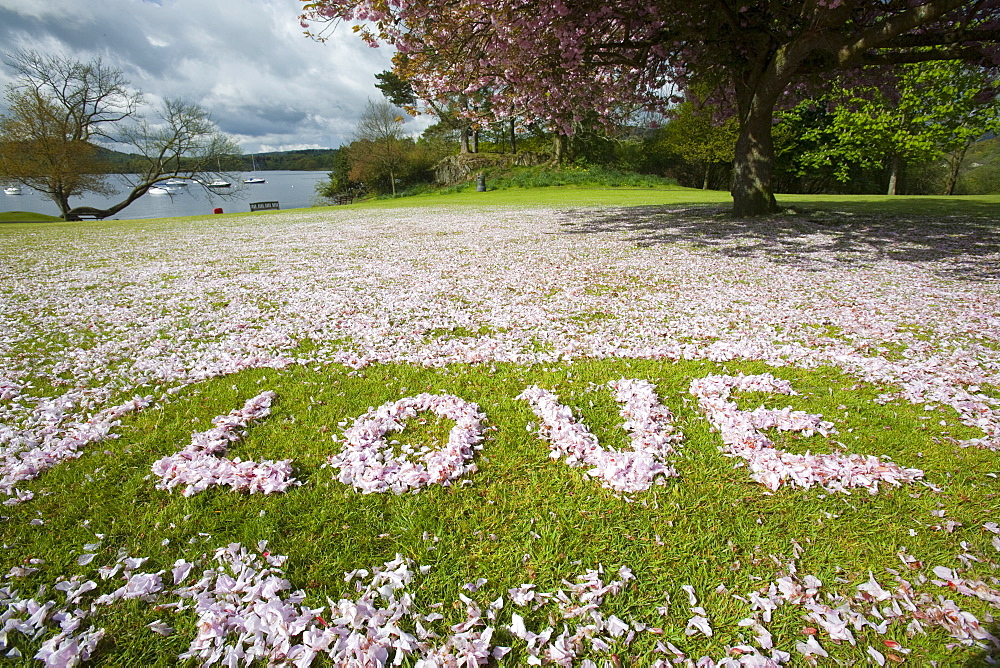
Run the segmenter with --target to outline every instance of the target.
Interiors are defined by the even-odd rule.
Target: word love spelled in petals
[[[786,482],[806,488],[817,485],[832,491],[842,491],[848,488],[864,487],[872,494],[877,494],[879,482],[898,486],[923,478],[923,472],[917,469],[908,469],[872,456],[829,454],[812,454],[798,455],[778,450],[771,441],[757,430],[771,428],[787,431],[796,431],[808,436],[817,433],[824,435],[836,432],[831,423],[822,421],[821,416],[789,409],[772,410],[761,407],[751,412],[742,411],[729,398],[732,390],[765,392],[790,395],[794,393],[788,381],[777,379],[769,374],[743,376],[711,375],[692,381],[690,390],[713,425],[720,431],[724,443],[723,452],[747,460],[753,478],[773,491]]]
[[[634,451],[618,451],[601,447],[596,438],[583,423],[575,420],[570,408],[559,403],[558,395],[533,385],[524,390],[517,398],[528,401],[533,411],[542,422],[541,434],[550,441],[550,456],[555,459],[564,457],[567,464],[574,467],[591,466],[588,475],[600,479],[604,487],[620,492],[647,491],[657,479],[662,484],[664,477],[677,477],[676,471],[665,463],[667,455],[675,453],[672,444],[684,438],[679,432],[674,433],[670,421],[673,415],[656,400],[654,385],[645,381],[623,379],[612,384],[616,398],[622,405],[621,414],[627,419],[625,426],[631,433]]]
[[[471,458],[481,447],[484,415],[477,405],[452,395],[437,395],[425,393],[386,404],[359,417],[344,433],[346,444],[341,452],[329,458],[329,465],[340,469],[339,480],[365,493],[391,491],[397,494],[431,484],[447,485],[453,479],[478,470]],[[425,446],[417,449],[410,445],[401,445],[399,454],[393,455],[384,435],[391,431],[403,431],[405,421],[426,411],[455,422],[446,445],[437,451]]]
[[[162,458],[153,464],[152,472],[161,478],[156,488],[170,490],[179,485],[186,485],[182,495],[189,496],[215,486],[228,486],[238,491],[267,494],[286,491],[295,481],[292,477],[291,460],[253,462],[224,458],[229,446],[245,437],[250,424],[262,420],[270,414],[271,404],[276,395],[273,391],[266,391],[247,401],[243,407],[213,420],[214,428],[193,435],[190,445],[175,454]]]

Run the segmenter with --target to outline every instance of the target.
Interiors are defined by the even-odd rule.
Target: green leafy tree
[[[888,195],[899,192],[901,175],[906,164],[926,163],[944,156],[949,160],[949,173],[943,191],[953,193],[961,164],[970,145],[986,134],[1000,129],[1000,108],[994,90],[995,81],[985,70],[958,62],[930,62],[900,67],[897,88],[893,91],[861,86],[856,87],[838,86],[830,95],[802,104],[784,117],[794,128],[793,160],[799,173],[830,169],[837,180],[845,183],[860,169],[885,167],[888,171]]]
[[[434,164],[441,156],[429,142],[416,142],[405,134],[403,111],[386,101],[369,100],[356,129],[354,141],[341,151],[346,155],[346,162],[349,166],[345,174],[341,168],[331,175],[331,186],[349,187],[353,184],[363,184],[364,190],[397,194],[398,187],[429,180]]]
[[[656,149],[674,156],[687,163],[696,167],[701,173],[702,189],[709,189],[713,167],[722,164],[732,164],[739,130],[737,121],[733,117],[721,122],[713,122],[713,115],[710,110],[699,109],[696,105],[688,102],[681,104],[676,108],[673,119],[659,132],[655,145]]]
[[[396,183],[404,167],[408,147],[405,140],[403,111],[386,101],[376,101],[370,99],[359,120],[355,135],[355,140],[348,148],[349,157],[351,164],[350,176],[352,180],[365,183],[370,187],[377,187],[383,183],[387,183],[393,196],[396,196]]]
[[[990,139],[974,143],[968,151],[967,157],[959,174],[956,189],[956,194],[1000,194],[1000,139],[995,137]]]
[[[324,197],[331,198],[350,193],[361,191],[362,184],[351,180],[349,175],[350,171],[350,158],[348,146],[341,146],[336,153],[328,179],[317,184],[317,193]]]

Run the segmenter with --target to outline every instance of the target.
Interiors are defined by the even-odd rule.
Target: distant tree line
[[[252,171],[256,165],[257,170],[328,171],[334,167],[339,149],[303,149],[290,151],[259,153],[251,155],[237,154],[220,156],[216,164],[220,172],[233,172]],[[134,171],[136,162],[141,156],[114,151],[97,145],[95,149],[99,158],[100,173],[129,173]],[[189,161],[182,156],[177,162],[183,169]]]
[[[288,151],[261,153],[238,156],[239,164],[238,171],[251,171],[255,162],[257,170],[327,171],[333,168],[339,149],[302,149]]]

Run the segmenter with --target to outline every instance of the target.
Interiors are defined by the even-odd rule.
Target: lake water
[[[296,171],[260,171],[236,175],[231,188],[216,193],[194,183],[175,194],[146,194],[109,219],[137,219],[212,214],[217,207],[226,213],[249,212],[251,202],[266,201],[278,201],[281,209],[310,207],[320,204],[314,188],[317,183],[328,178],[330,172]],[[26,187],[21,195],[7,195],[0,190],[0,211],[25,211],[58,216],[58,207],[50,200]],[[122,198],[107,198],[92,194],[70,199],[70,205],[104,207],[118,202]],[[244,184],[243,179],[251,176],[266,179],[263,184]]]

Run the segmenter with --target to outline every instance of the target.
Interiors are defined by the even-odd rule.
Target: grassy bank
[[[675,187],[634,187],[600,188],[569,186],[552,186],[543,188],[515,188],[477,192],[472,190],[443,194],[424,194],[394,199],[367,201],[347,206],[358,207],[395,208],[450,206],[464,207],[473,206],[493,207],[502,206],[528,207],[669,206],[732,206],[729,192]],[[969,216],[997,217],[1000,206],[1000,195],[971,196],[839,196],[778,194],[779,206],[807,211],[819,210],[857,214]]]
[[[315,211],[364,208],[393,209],[444,207],[450,208],[543,207],[569,208],[592,207],[712,206],[724,211],[731,206],[731,196],[727,191],[704,190],[667,185],[600,187],[573,185],[554,185],[546,187],[510,187],[479,192],[472,188],[454,192],[421,194],[391,199],[369,200],[336,207],[314,207],[297,211]],[[1000,206],[1000,195],[968,196],[843,196],[778,194],[779,206],[804,212],[821,211],[844,213],[851,215],[914,215],[996,217]],[[27,212],[2,212],[0,222],[60,222],[60,218]],[[115,221],[85,221],[72,224],[98,227],[102,224],[115,224]],[[281,212],[268,211],[253,214],[257,216],[279,216]],[[175,220],[200,220],[207,216],[180,217]],[[222,217],[244,217],[246,213],[228,213]],[[126,225],[138,222],[125,219]]]
[[[53,222],[62,221],[58,217],[30,212],[13,211],[15,212],[0,212],[0,223],[23,222]]]

